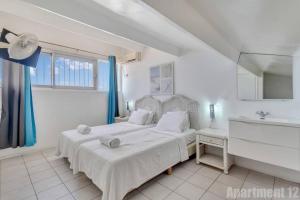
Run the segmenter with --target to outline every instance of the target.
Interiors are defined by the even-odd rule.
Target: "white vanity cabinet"
[[[266,120],[241,118],[229,118],[229,128],[228,151],[230,154],[255,160],[279,166],[300,171],[300,123],[290,122],[286,120],[275,120],[270,119]]]

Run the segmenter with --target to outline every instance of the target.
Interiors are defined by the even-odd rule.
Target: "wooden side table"
[[[228,174],[229,169],[233,163],[233,158],[232,156],[228,154],[228,135],[226,131],[224,130],[219,129],[205,128],[207,129],[202,129],[197,132],[196,141],[196,160],[197,164],[203,163],[223,170],[225,174]],[[221,148],[223,151],[223,155],[219,156],[205,152],[205,145]]]

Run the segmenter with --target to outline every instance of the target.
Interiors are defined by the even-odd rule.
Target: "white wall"
[[[126,65],[124,71],[125,76],[123,80],[123,84],[124,98],[128,100],[134,100],[148,94],[150,90],[149,67],[166,62],[175,61],[175,93],[182,94],[199,101],[200,105],[200,123],[202,128],[210,125],[208,108],[210,103],[216,103],[216,127],[228,129],[228,117],[232,115],[247,115],[254,116],[256,111],[261,109],[270,112],[275,117],[300,118],[300,100],[299,96],[300,86],[299,80],[300,76],[294,78],[294,100],[284,101],[241,101],[237,100],[236,71],[236,64],[223,56],[207,49],[200,52],[193,52],[178,58],[152,49],[147,48],[143,53],[143,57],[142,62]],[[289,170],[285,170],[281,168],[281,173],[274,174],[277,170],[273,170],[268,166],[259,164],[253,161],[242,159],[236,159],[237,163],[243,166],[248,166],[258,170],[278,176],[282,175],[285,178],[292,179],[300,181],[300,172],[296,173]],[[295,60],[294,65],[294,74],[299,74],[299,60]]]
[[[148,48],[143,53],[142,62],[125,65],[124,74],[128,74],[128,77],[124,76],[123,88],[124,98],[130,100],[134,100],[150,93],[150,89],[149,68],[156,64],[161,64],[166,62],[175,61],[175,68],[174,72],[175,80],[175,93],[185,95],[196,100],[200,103],[200,122],[202,127],[207,127],[209,124],[209,103],[217,103],[216,110],[219,119],[217,122],[219,126],[226,127],[227,125],[226,119],[228,115],[230,106],[226,106],[232,101],[234,90],[233,86],[235,76],[231,61],[222,56],[216,60],[211,52],[206,51],[191,53],[179,58],[165,54],[153,49]]]
[[[37,134],[37,144],[33,147],[28,148],[6,149],[0,150],[0,159],[14,155],[18,153],[23,153],[56,146],[58,135],[62,131],[76,128],[78,124],[85,124],[93,126],[94,125],[105,124],[106,120],[107,94],[96,91],[67,90],[40,88],[33,88],[33,97]]]

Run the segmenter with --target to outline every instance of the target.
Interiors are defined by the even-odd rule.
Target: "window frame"
[[[52,79],[53,75],[53,69],[52,71],[53,65],[53,52],[48,50],[42,50],[41,54],[42,53],[45,53],[50,54],[51,58],[51,62],[50,66],[51,70],[50,75],[50,85],[44,85],[32,84],[31,82],[32,87],[43,88],[52,88],[53,84],[53,77]]]
[[[44,85],[32,84],[32,87],[41,88],[63,89],[76,90],[97,90],[98,86],[97,84],[98,82],[98,71],[97,58],[82,55],[59,51],[54,51],[46,49],[42,49],[42,53],[46,53],[51,55],[51,73],[50,71],[51,77],[50,76],[51,81],[51,85]],[[55,60],[58,56],[62,56],[62,57],[71,59],[74,58],[80,60],[85,60],[93,64],[93,85],[92,87],[88,87],[84,86],[85,87],[79,86],[64,86],[56,85],[55,82]]]
[[[108,90],[100,90],[98,87],[98,77],[99,79],[98,72],[99,74],[98,67],[98,60],[106,61],[109,62],[108,59],[102,58],[97,58],[92,56],[88,56],[80,54],[72,53],[64,51],[53,50],[44,48],[43,47],[41,53],[45,53],[50,54],[51,58],[51,60],[50,85],[44,85],[32,84],[32,87],[35,88],[59,89],[72,90],[81,90],[103,92],[107,94]],[[63,86],[55,85],[55,58],[60,55],[68,57],[81,59],[85,60],[92,61],[93,65],[93,87],[70,86]],[[116,72],[121,74],[120,75],[120,79],[118,82],[120,81],[120,89],[118,86],[118,92],[122,92],[123,88],[123,67],[121,63],[117,63],[117,65],[120,65],[120,72]],[[1,81],[3,80],[0,80],[0,89],[1,87]]]
[[[97,90],[98,84],[97,86],[98,80],[98,70],[97,59],[86,56],[73,54],[64,52],[60,52],[56,51],[57,52],[53,52],[52,57],[51,68],[52,68],[51,72],[52,78],[51,76],[52,84],[52,88],[55,89],[64,89],[83,90]],[[79,60],[85,60],[93,64],[93,85],[92,87],[80,86],[64,86],[56,85],[55,78],[55,61],[57,57],[58,57],[61,56],[65,58],[69,58],[70,59],[75,58]]]

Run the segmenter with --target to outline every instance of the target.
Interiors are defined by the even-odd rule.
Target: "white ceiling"
[[[229,41],[237,48],[242,51],[266,53],[292,54],[297,53],[300,48],[300,30],[299,26],[300,22],[300,11],[299,13],[300,4],[300,0],[186,0],[205,18]]]
[[[77,34],[70,31],[47,25],[39,23],[29,20],[10,14],[0,11],[0,29],[5,28],[9,30],[19,34],[24,33],[34,33],[38,37],[40,41],[40,45],[45,48],[50,48],[54,50],[59,50],[52,45],[49,45],[42,42],[43,41],[50,43],[66,46],[76,49],[80,49],[86,51],[93,52],[98,54],[102,54],[104,57],[111,54],[116,55],[119,57],[123,55],[121,54],[129,51],[120,47],[105,43],[100,40],[97,40],[87,36],[88,35]],[[61,49],[60,47],[61,52],[65,49],[71,51],[67,48]],[[96,57],[97,55],[93,55]]]
[[[40,40],[61,45],[63,45],[78,49],[89,51],[105,55],[115,55],[121,59],[127,54],[137,51],[142,51],[145,47],[145,46],[129,40],[79,22],[45,10],[28,3],[16,0],[4,1],[6,0],[0,0],[1,7],[0,8],[0,28],[6,28],[18,33],[29,32],[33,32],[38,36]]]
[[[118,15],[122,17],[123,22],[127,24],[135,24],[135,27],[140,30],[148,33],[160,39],[176,46],[182,51],[196,50],[203,47],[203,42],[195,37],[190,33],[167,18],[160,13],[141,1],[133,0],[93,0],[93,1],[106,8],[112,11]]]
[[[53,13],[67,17],[85,24],[114,34],[142,44],[168,53],[177,56],[181,55],[188,51],[199,50],[205,48],[213,49],[205,43],[205,42],[175,21],[171,19],[152,7],[142,0],[62,0],[22,0]],[[185,13],[189,13],[188,9]]]
[[[168,41],[163,40],[155,35],[155,36],[145,30],[136,27],[136,23],[132,22],[127,22],[125,18],[100,5],[92,0],[63,0],[65,1],[57,0],[23,0],[21,1],[29,3],[50,13],[54,13],[61,16],[68,18],[81,23],[88,26],[110,33],[121,38],[136,42],[136,43],[155,48],[169,53],[175,55],[179,55],[180,49],[176,45],[168,43]]]
[[[70,0],[21,0],[22,4],[32,5],[31,9],[15,9],[12,2],[18,2],[18,0],[0,0],[1,5],[10,4],[9,9],[22,13],[18,16],[31,16],[34,20],[45,21],[51,25],[52,18],[58,17],[68,19],[65,25],[71,22],[79,24],[83,27],[87,27],[94,31],[83,30],[79,28],[75,29],[68,26],[72,31],[97,38],[98,32],[102,32],[106,42],[131,50],[140,49],[147,46],[178,56],[190,50],[214,49],[235,61],[240,51],[266,53],[286,54],[291,55],[297,53],[300,46],[300,31],[299,27],[300,21],[300,0],[175,0]],[[34,15],[33,9],[45,12],[43,17]],[[45,13],[50,16],[45,18]],[[57,25],[56,20],[52,25]]]
[[[265,55],[263,55],[265,54],[241,54],[240,58],[239,59],[239,66],[240,66],[257,75],[260,76],[264,73],[268,73],[277,75],[288,76],[292,76],[293,72],[293,58],[290,56]]]

